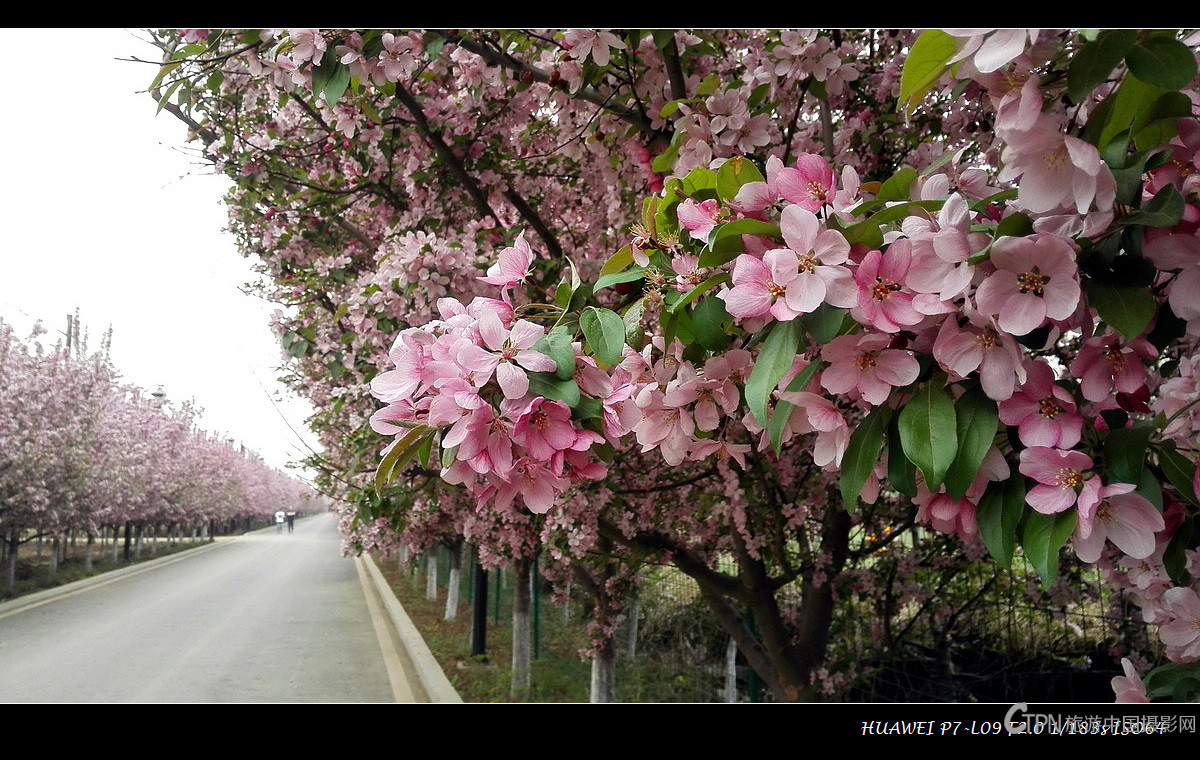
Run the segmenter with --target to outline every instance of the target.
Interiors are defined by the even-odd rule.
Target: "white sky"
[[[155,102],[144,91],[156,73],[154,66],[118,60],[136,57],[154,61],[156,50],[129,31],[114,29],[0,29],[0,48],[11,63],[0,120],[0,145],[4,145],[0,201],[5,227],[0,242],[0,316],[24,338],[37,318],[51,331],[66,332],[67,315],[78,310],[93,349],[111,325],[113,362],[127,380],[151,392],[161,384],[171,402],[191,400],[204,409],[200,427],[243,444],[280,470],[316,445],[302,423],[312,410],[275,380],[280,349],[267,324],[274,305],[242,293],[239,286],[255,277],[227,233],[222,196],[228,182],[212,174],[183,147],[187,128],[168,113],[155,114]]]

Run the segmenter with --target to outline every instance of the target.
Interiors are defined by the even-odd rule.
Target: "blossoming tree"
[[[103,348],[87,356],[79,339],[72,345],[45,346],[41,325],[29,340],[21,340],[7,323],[0,321],[0,492],[0,533],[5,541],[7,588],[14,586],[19,548],[24,542],[46,536],[56,543],[73,530],[87,537],[89,547],[103,529],[123,526],[141,531],[143,526],[166,526],[200,530],[211,524],[246,519],[264,520],[281,505],[300,505],[314,495],[309,487],[198,429],[193,408],[162,406],[142,390],[123,383]]]
[[[535,548],[615,584],[652,556],[689,574],[748,660],[781,700],[820,694],[840,579],[869,576],[872,554],[918,524],[957,538],[960,557],[983,548],[1002,566],[1020,549],[1049,585],[1065,550],[1102,568],[1111,583],[1135,595],[1173,663],[1118,687],[1122,697],[1194,698],[1199,644],[1196,549],[1200,250],[1194,173],[1198,140],[1196,37],[1172,31],[954,30],[814,31],[179,30],[157,34],[164,56],[155,90],[161,105],[187,121],[212,160],[238,182],[230,197],[234,222],[274,296],[290,306],[277,323],[297,384],[317,402],[334,473],[362,505],[349,530],[392,515],[398,534],[421,522],[480,543]],[[440,482],[459,487],[443,513]],[[375,435],[392,437],[374,468]],[[362,488],[362,471],[376,469],[374,493]]]

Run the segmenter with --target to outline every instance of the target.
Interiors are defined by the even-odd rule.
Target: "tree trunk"
[[[430,601],[436,601],[438,597],[437,581],[438,573],[437,552],[436,547],[431,548],[426,556],[426,598]]]
[[[20,546],[19,533],[17,530],[10,533],[7,542],[7,565],[6,572],[7,588],[9,592],[12,592],[15,586],[15,580],[17,561]]]
[[[532,641],[531,593],[532,571],[532,558],[522,558],[515,562],[516,576],[514,586],[513,616],[512,623],[512,675],[510,692],[513,697],[521,697],[528,694],[531,684]]]
[[[640,611],[640,597],[635,588],[631,602],[627,617],[629,625],[627,644],[627,652],[629,659],[636,658],[638,639]]]
[[[486,658],[486,640],[488,583],[487,572],[477,558],[474,565],[473,593],[472,657]]]
[[[725,697],[725,703],[736,703],[738,700],[737,677],[736,662],[738,649],[735,641],[731,638],[728,643],[726,654]]]
[[[458,541],[450,549],[450,567],[447,585],[447,595],[444,616],[444,620],[456,620],[459,602],[461,579],[462,554],[463,546],[462,541]]]
[[[590,692],[589,702],[594,703],[610,703],[616,701],[615,692],[615,647],[611,638],[607,636],[592,660]]]

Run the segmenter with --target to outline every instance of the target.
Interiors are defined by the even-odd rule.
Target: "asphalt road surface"
[[[394,702],[411,700],[397,668],[397,653],[353,559],[341,556],[335,516],[327,514],[297,520],[294,533],[277,532],[274,527],[172,556],[126,574],[86,584],[31,607],[13,603],[0,605],[0,702],[134,703],[207,702],[230,703]]]

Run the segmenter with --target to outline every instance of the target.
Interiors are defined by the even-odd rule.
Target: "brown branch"
[[[411,114],[417,128],[431,144],[470,197],[483,216],[489,216],[498,221],[500,218],[491,207],[486,196],[475,179],[471,177],[457,157],[439,134],[435,132],[429,123],[419,103],[407,89],[397,81],[396,86],[396,96]]]
[[[429,30],[443,35],[449,41],[478,56],[489,64],[514,72],[518,80],[547,84],[551,82],[552,74],[515,58],[509,54],[473,39],[436,30]],[[575,98],[600,106],[615,116],[654,137],[662,136],[652,125],[649,119],[636,111],[613,103],[613,93],[606,94],[591,88],[585,87],[571,94]]]

